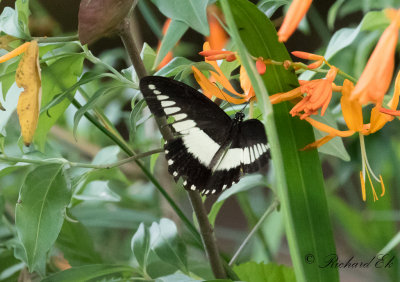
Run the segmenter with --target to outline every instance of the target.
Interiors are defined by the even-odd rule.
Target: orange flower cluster
[[[290,112],[294,116],[298,116],[308,122],[314,127],[329,134],[324,137],[306,146],[303,150],[316,148],[321,146],[335,137],[348,137],[356,133],[359,134],[361,148],[363,169],[360,173],[363,200],[366,201],[365,180],[367,175],[372,189],[374,201],[379,199],[373,185],[372,178],[380,183],[382,191],[381,196],[385,194],[385,187],[381,176],[377,177],[373,172],[367,158],[363,137],[379,130],[388,122],[393,120],[395,116],[400,116],[400,111],[396,110],[399,101],[400,91],[400,71],[397,76],[395,84],[395,90],[391,100],[387,105],[388,109],[382,107],[383,99],[391,83],[394,67],[395,51],[398,39],[398,31],[400,27],[400,10],[386,10],[387,17],[391,19],[391,24],[386,28],[367,63],[365,68],[356,85],[346,79],[342,87],[336,86],[333,82],[339,70],[332,66],[325,78],[305,82],[300,80],[301,86],[288,92],[275,94],[270,97],[273,104],[302,97],[301,101],[296,104]],[[332,94],[332,90],[342,93],[341,104],[343,117],[349,130],[341,131],[310,118],[311,115],[317,114],[320,108],[323,115],[330,101]],[[321,66],[324,62],[328,64],[322,56],[301,52],[293,52],[292,54],[298,57],[317,61],[307,66],[311,69]],[[363,124],[362,106],[370,103],[376,104],[371,111],[370,123]]]

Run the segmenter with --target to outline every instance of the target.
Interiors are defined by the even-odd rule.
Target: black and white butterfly
[[[241,111],[236,113],[233,120],[216,104],[195,89],[172,79],[155,76],[149,76],[140,79],[140,89],[151,111],[155,116],[173,118],[173,122],[169,124],[174,134],[174,139],[166,142],[164,147],[169,171],[174,177],[176,182],[182,176],[185,189],[190,190],[197,190],[204,195],[217,194],[238,182],[241,174],[255,172],[268,163],[270,156],[269,147],[263,124],[258,119],[251,119],[243,121],[244,115]]]

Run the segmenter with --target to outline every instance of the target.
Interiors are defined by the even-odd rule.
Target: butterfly
[[[244,120],[244,112],[238,111],[232,119],[217,105],[197,90],[185,84],[172,79],[158,76],[148,76],[140,79],[140,89],[151,112],[158,117],[165,117],[170,121],[168,125],[173,132],[174,138],[165,142],[164,148],[169,172],[177,182],[181,176],[185,190],[197,190],[203,195],[217,194],[237,183],[243,174],[256,172],[267,164],[270,157],[270,150],[263,124],[257,119]]]

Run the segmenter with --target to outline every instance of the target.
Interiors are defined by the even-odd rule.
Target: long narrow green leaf
[[[242,63],[248,74],[258,98],[259,105],[264,115],[264,121],[271,146],[272,157],[278,183],[277,190],[284,214],[288,241],[297,281],[339,281],[337,269],[322,269],[317,266],[323,263],[324,257],[335,252],[335,248],[327,206],[321,167],[317,151],[298,151],[304,146],[314,141],[313,129],[307,123],[289,116],[289,103],[284,103],[274,106],[273,113],[267,95],[290,90],[294,86],[298,85],[296,76],[280,66],[268,66],[265,74],[261,79],[256,70],[254,61],[250,58],[249,53],[253,56],[273,59],[278,61],[291,60],[283,44],[278,42],[275,28],[266,16],[247,0],[221,0],[223,10],[232,38],[237,46]],[[315,259],[314,263],[309,264],[305,258],[311,254]]]

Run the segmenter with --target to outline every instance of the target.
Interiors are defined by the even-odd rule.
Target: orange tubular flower
[[[173,54],[170,50],[157,67],[157,70],[159,70],[163,68],[166,65],[173,59]],[[163,26],[162,31],[163,35],[165,35],[168,29],[171,22],[171,20],[169,17],[165,22]],[[161,45],[161,41],[159,41],[157,50],[157,54],[159,52]]]
[[[362,106],[358,100],[352,100],[351,97],[354,87],[353,83],[346,79],[343,84],[342,91],[341,106],[344,119],[349,129],[346,131],[341,131],[314,120],[308,117],[304,119],[319,130],[328,133],[328,135],[306,146],[301,150],[306,150],[320,147],[335,137],[348,137],[358,132],[360,140],[363,169],[360,174],[362,193],[362,199],[366,202],[365,179],[367,175],[372,190],[374,201],[379,199],[378,198],[372,182],[372,178],[380,183],[382,191],[380,196],[385,195],[385,187],[381,176],[377,177],[373,172],[368,161],[364,141],[364,136],[375,132],[380,129],[389,121],[393,120],[393,117],[384,114],[379,111],[380,105],[374,107],[371,114],[371,123],[367,124],[363,124]],[[398,105],[400,93],[400,71],[396,79],[394,95],[388,105],[389,107],[394,108]]]
[[[241,86],[244,91],[243,94],[237,92],[230,83],[229,80],[223,73],[216,61],[207,59],[211,56],[212,60],[217,53],[227,56],[235,55],[235,53],[230,51],[216,50],[210,50],[210,46],[208,42],[205,42],[203,46],[203,51],[199,53],[206,57],[206,62],[213,66],[216,72],[210,71],[211,76],[209,80],[200,70],[193,66],[192,69],[194,73],[194,77],[201,87],[203,91],[204,95],[211,99],[214,96],[220,99],[225,100],[231,103],[236,104],[241,104],[246,102],[252,99],[255,95],[254,91],[250,83],[250,81],[244,68],[241,66],[240,73],[240,80]],[[221,90],[214,82],[219,83],[229,94]]]
[[[285,93],[278,93],[270,96],[271,103],[275,104],[284,101],[291,100],[306,94],[306,96],[298,103],[294,106],[290,112],[291,116],[299,115],[301,119],[305,119],[305,118],[318,113],[318,111],[321,107],[321,116],[324,114],[328,106],[332,96],[332,84],[336,76],[338,69],[334,67],[332,67],[324,79],[320,79],[309,81],[300,81],[301,86],[290,91]]]
[[[380,38],[378,43],[369,59],[367,64],[352,94],[352,99],[357,99],[362,104],[366,104],[370,102],[377,104],[382,104],[383,97],[389,88],[394,68],[394,59],[395,51],[398,39],[398,31],[400,24],[400,10],[399,10],[392,22],[386,29]]]
[[[296,29],[298,25],[304,16],[307,12],[312,2],[312,0],[293,0],[286,15],[282,25],[281,26],[278,32],[278,40],[281,42],[286,42],[288,39]]]
[[[210,34],[206,39],[206,41],[210,43],[211,48],[216,50],[224,48],[228,40],[228,36],[226,32],[218,20],[218,16],[219,18],[223,17],[221,12],[216,5],[210,5],[207,9],[208,20],[210,29]]]

